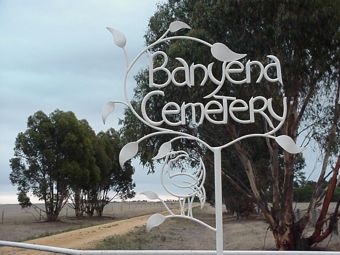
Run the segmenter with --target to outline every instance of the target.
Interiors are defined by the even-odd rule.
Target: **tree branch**
[[[256,181],[256,176],[254,168],[254,164],[251,159],[249,154],[247,152],[243,147],[241,142],[239,142],[234,144],[238,157],[239,157],[244,168],[249,181],[251,190],[256,201],[268,223],[270,224],[271,228],[276,228],[276,223],[269,210],[267,204],[263,198],[262,199],[261,194],[257,186]],[[228,124],[226,127],[227,131],[234,140],[237,136],[235,126]]]
[[[339,119],[340,111],[339,107],[340,108],[338,104],[340,95],[340,84],[338,84],[336,93],[334,109],[334,113],[332,125],[328,136],[328,142],[321,170],[318,181],[317,182],[315,191],[313,195],[310,208],[308,208],[309,210],[313,209],[321,194],[322,190],[322,185],[324,182],[326,171],[328,165],[329,159],[331,156],[331,152],[335,142],[336,138],[337,127]]]
[[[334,107],[334,111],[333,122],[329,132],[328,139],[327,138],[328,142],[326,149],[325,155],[323,161],[323,163],[319,177],[309,205],[307,211],[304,216],[300,219],[298,223],[300,227],[300,229],[304,229],[309,221],[312,209],[315,209],[322,194],[322,184],[324,183],[326,171],[330,156],[331,156],[331,150],[333,145],[335,141],[336,136],[337,124],[339,120],[340,110],[339,104],[340,90],[340,85],[339,83],[336,89],[336,94]]]
[[[297,127],[299,124],[305,111],[307,106],[314,94],[315,90],[316,82],[312,82],[309,90],[306,97],[305,96],[305,100],[304,100],[301,108],[294,124]]]
[[[279,175],[279,149],[277,143],[272,144],[269,138],[266,138],[266,142],[270,155],[271,163],[270,165],[272,177],[273,197],[273,209],[275,213],[279,210],[280,196]],[[264,127],[267,127],[266,123]]]
[[[222,170],[222,175],[227,178],[232,185],[240,192],[246,196],[251,198],[255,198],[254,197],[249,190],[244,187],[241,186],[245,186],[241,184],[243,183],[240,184],[236,181],[229,175],[227,174],[223,171]]]
[[[325,198],[323,202],[322,208],[316,224],[315,229],[313,233],[308,239],[309,243],[311,244],[319,242],[323,240],[328,237],[328,236],[332,231],[334,227],[335,222],[337,221],[337,217],[339,205],[340,200],[338,202],[334,214],[333,212],[333,217],[331,217],[329,225],[326,231],[322,232],[323,226],[325,222],[324,219],[326,218],[330,203],[334,193],[337,183],[338,176],[340,165],[340,156],[339,154],[336,165],[333,171],[333,175],[331,180],[328,186],[327,192]]]

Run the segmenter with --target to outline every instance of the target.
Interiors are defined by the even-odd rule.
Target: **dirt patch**
[[[44,245],[67,248],[83,249],[87,249],[92,248],[100,241],[104,239],[109,236],[116,235],[123,235],[127,233],[137,227],[143,226],[150,215],[146,215],[133,218],[90,227],[71,231],[41,238],[36,239],[27,241],[26,243],[30,243]],[[0,254],[14,254],[27,255],[40,254],[44,254],[47,252],[42,252],[26,250],[10,248],[0,248]]]

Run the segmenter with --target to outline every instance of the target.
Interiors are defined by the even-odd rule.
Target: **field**
[[[146,232],[145,226],[138,228],[134,231],[122,236],[114,236],[107,238],[96,245],[95,249],[108,249],[117,250],[121,249],[142,250],[156,249],[165,250],[187,249],[192,250],[198,249],[203,250],[211,250],[215,249],[215,233],[195,223],[189,221],[177,219],[172,219],[165,222],[161,225],[150,232]],[[268,229],[268,225],[264,221],[260,215],[251,215],[250,217],[237,220],[234,216],[224,213],[224,250],[275,250],[275,243],[271,233]],[[340,251],[340,235],[333,234],[332,236],[321,243],[312,249],[319,250]],[[194,212],[195,217],[199,218],[210,225],[214,225],[215,219],[214,208],[207,206],[202,211],[196,208]],[[306,204],[301,204],[297,206],[302,210],[306,207]]]
[[[60,215],[60,220],[57,222],[45,222],[43,212],[37,211],[32,208],[23,209],[18,205],[0,205],[0,240],[13,241],[22,241],[52,234],[94,225],[102,224],[118,220],[134,217],[164,210],[164,206],[160,203],[148,202],[114,202],[106,205],[104,212],[104,217],[100,218],[96,217],[89,218],[87,217],[79,218],[74,217],[74,210],[66,205]],[[43,208],[43,204],[38,204],[38,208]]]
[[[149,216],[135,217],[139,215],[143,215],[165,210],[160,203],[130,202],[128,203],[112,203],[105,209],[105,217],[101,219],[96,218],[90,219],[86,218],[80,219],[73,217],[71,208],[62,212],[61,221],[54,223],[36,221],[38,215],[32,216],[32,212],[22,211],[18,206],[0,206],[0,212],[5,209],[4,222],[0,227],[0,240],[25,240],[58,232],[64,232],[50,237],[36,239],[31,242],[69,248],[86,249],[199,249],[215,249],[214,233],[198,224],[183,219],[168,220],[158,227],[147,233],[143,225]],[[254,215],[238,220],[232,215],[224,214],[224,246],[226,250],[275,250],[275,245],[271,233],[260,215]],[[340,236],[334,234],[314,249],[340,251]],[[202,210],[195,208],[193,215],[214,226],[214,208],[207,206]],[[300,204],[296,207],[302,212],[306,204]],[[14,252],[13,254],[39,254],[37,253],[20,253]],[[2,247],[0,254],[10,254],[5,252]],[[71,229],[79,229],[83,229],[66,232]],[[77,239],[83,241],[77,243]],[[97,226],[84,228],[93,225]],[[316,212],[314,217],[318,217]]]

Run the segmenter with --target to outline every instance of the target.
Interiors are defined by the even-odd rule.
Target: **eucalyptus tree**
[[[22,205],[31,205],[27,195],[30,192],[45,203],[45,210],[48,222],[57,220],[59,213],[70,197],[71,193],[71,189],[79,187],[80,183],[88,181],[91,172],[96,170],[94,152],[92,141],[95,137],[94,132],[90,128],[86,121],[79,121],[73,113],[57,110],[48,115],[40,111],[28,117],[27,130],[18,134],[15,144],[14,152],[14,156],[10,161],[11,168],[10,179],[12,183],[17,186],[19,193],[19,199],[25,198]]]
[[[339,161],[339,113],[339,22],[340,3],[336,1],[287,1],[283,2],[271,1],[194,1],[188,0],[180,1],[171,0],[158,6],[158,10],[150,19],[148,32],[145,36],[148,45],[156,41],[167,30],[170,23],[175,20],[180,20],[193,27],[186,35],[199,38],[211,43],[222,42],[235,52],[247,54],[246,59],[268,62],[268,54],[276,55],[281,63],[282,79],[274,84],[267,81],[256,82],[260,70],[252,69],[250,74],[253,78],[250,83],[240,85],[227,82],[219,89],[219,95],[229,96],[251,101],[252,96],[260,94],[267,98],[271,98],[276,112],[283,112],[282,98],[287,97],[287,114],[286,121],[277,135],[288,135],[296,142],[315,141],[323,155],[322,166],[315,190],[306,213],[299,220],[295,217],[293,207],[294,176],[303,166],[302,155],[292,155],[285,152],[273,141],[256,139],[235,143],[231,152],[233,156],[224,153],[224,173],[225,179],[244,195],[253,198],[260,208],[274,236],[277,248],[281,250],[298,249],[305,249],[325,239],[331,232],[337,221],[339,202],[329,218],[326,214],[338,180]],[[175,129],[204,139],[215,146],[223,144],[244,134],[261,132],[270,129],[269,120],[262,120],[262,116],[256,116],[256,122],[244,125],[228,120],[226,124],[216,125],[204,121],[199,125],[178,125]],[[199,82],[204,80],[204,73],[197,72],[195,77],[196,83],[192,86],[167,86],[163,88],[164,96],[155,96],[148,100],[148,116],[154,121],[160,121],[162,117],[160,109],[168,102],[173,101],[180,105],[184,102],[201,102],[205,105],[210,100],[205,97],[217,88],[209,79],[203,84]],[[164,51],[169,58],[167,67],[170,71],[182,64],[176,57],[180,57],[190,63],[200,63],[206,66],[215,61],[208,48],[191,41],[179,40],[156,45],[149,52]],[[123,133],[129,140],[153,131],[134,118],[130,111],[125,111]],[[137,84],[132,105],[138,110],[145,95],[154,89],[149,86],[149,71],[143,70],[136,77]],[[156,154],[157,147],[170,138],[163,136],[144,141],[144,149],[140,154],[142,162],[153,170],[152,156]],[[192,152],[204,157],[207,163],[212,162],[212,156],[204,149],[189,141],[179,141],[173,145],[181,148],[186,147]],[[322,204],[320,217],[312,234],[307,235],[305,230],[311,218],[311,212]],[[216,79],[223,79],[224,70],[223,63],[215,63],[212,67],[213,74]],[[156,72],[153,77],[154,82],[160,84],[167,78],[165,72]],[[232,76],[234,80],[243,80],[246,75],[243,69]],[[238,161],[237,173],[242,169],[243,174],[237,176],[230,169]],[[177,81],[185,81],[186,77],[183,72],[176,72]],[[237,116],[241,119],[248,119],[250,114],[240,112]],[[154,66],[161,66],[165,59],[159,58],[154,61]],[[183,121],[182,116],[173,117],[171,121]],[[329,184],[323,189],[327,176],[331,176]],[[191,113],[198,120],[201,112]],[[268,201],[267,190],[271,190],[272,197]],[[331,165],[338,156],[337,164],[332,169]],[[273,125],[278,123],[274,118],[269,118]],[[272,78],[276,74],[269,71],[268,75]],[[193,118],[186,114],[185,118]],[[186,33],[182,30],[176,33]],[[329,167],[332,171],[327,174]]]
[[[93,192],[96,195],[94,207],[99,217],[100,215],[101,217],[105,206],[115,198],[119,198],[124,199],[133,197],[135,193],[133,189],[135,185],[132,179],[134,169],[130,163],[125,163],[122,169],[119,163],[119,153],[122,147],[120,136],[120,134],[113,129],[110,129],[105,132],[101,132],[97,134],[97,140],[95,148],[95,153],[96,163],[100,170],[100,176],[99,181],[92,186]]]
[[[105,206],[111,202],[114,199],[120,198],[121,199],[132,198],[135,193],[133,189],[135,185],[132,179],[134,169],[130,163],[126,163],[123,168],[120,166],[118,157],[122,146],[120,139],[120,134],[113,129],[110,129],[105,132],[100,132],[96,135],[96,139],[94,145],[94,153],[95,161],[98,171],[95,176],[90,177],[88,181],[82,185],[80,196],[81,206],[83,210],[88,216],[93,216],[95,212],[98,216],[102,216]]]
[[[86,209],[86,205],[88,201],[84,200],[83,192],[88,186],[100,182],[100,169],[96,162],[95,154],[96,150],[95,146],[96,142],[96,135],[92,128],[89,125],[86,120],[80,120],[77,134],[79,138],[79,144],[73,147],[69,147],[69,151],[66,152],[68,157],[70,157],[74,159],[76,163],[72,168],[73,173],[69,179],[70,192],[71,207],[73,207],[75,211],[75,216],[82,216]]]

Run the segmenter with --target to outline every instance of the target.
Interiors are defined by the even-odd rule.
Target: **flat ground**
[[[172,219],[165,222],[158,227],[151,230],[151,232],[146,232],[145,226],[137,228],[134,231],[122,236],[115,236],[109,237],[97,244],[95,249],[108,249],[117,250],[121,249],[142,250],[156,249],[167,250],[185,249],[192,250],[215,250],[215,233],[198,224],[187,220],[177,219]],[[238,220],[234,217],[230,215],[224,214],[224,250],[275,250],[275,244],[271,232],[267,230],[268,226],[259,215],[255,215]],[[327,239],[317,247],[314,247],[315,250],[327,250],[340,251],[340,235],[332,235],[332,237]],[[195,209],[194,216],[213,226],[215,221],[214,209],[208,206],[202,211]]]
[[[116,203],[111,203],[105,207],[103,218],[94,217],[90,218],[86,217],[80,218],[75,217],[73,208],[65,207],[60,214],[60,220],[57,222],[48,222],[44,221],[44,214],[39,210],[34,210],[33,208],[23,209],[18,205],[0,205],[0,240],[13,241],[23,241],[40,237],[53,234],[96,225],[134,217],[149,214],[155,212],[163,211],[164,207],[161,203],[145,202],[114,202]],[[37,208],[43,208],[43,205],[39,204],[38,203]],[[177,203],[173,204],[177,206]]]
[[[143,226],[148,219],[149,215],[144,215],[124,220],[116,221],[109,223],[94,226],[66,232],[31,240],[25,242],[29,243],[59,247],[67,248],[84,249],[90,249],[94,247],[103,240],[108,237],[114,235],[123,235],[133,230],[137,227]],[[29,255],[46,254],[46,252],[40,252],[31,250],[27,250],[14,248],[0,248],[0,254],[8,255],[12,254],[19,255]]]
[[[63,233],[51,236],[28,241],[34,243],[68,248],[85,249],[173,249],[214,249],[215,245],[215,237],[213,232],[193,222],[186,220],[178,219],[165,221],[160,227],[154,228],[149,234],[145,230],[145,223],[150,215],[146,215],[121,221],[116,220],[109,223]],[[225,214],[224,219],[224,248],[227,250],[271,250],[276,248],[270,231],[267,231],[267,224],[262,220],[260,216],[252,216],[247,219],[236,220],[235,217]],[[209,224],[214,226],[214,209],[208,206],[202,211],[195,209],[194,215]],[[334,234],[331,239],[325,241],[319,246],[323,249],[330,250],[340,250],[340,237]],[[16,249],[0,248],[0,254],[43,254],[41,253]],[[164,210],[160,205],[159,209]],[[2,229],[0,226],[0,233]]]

